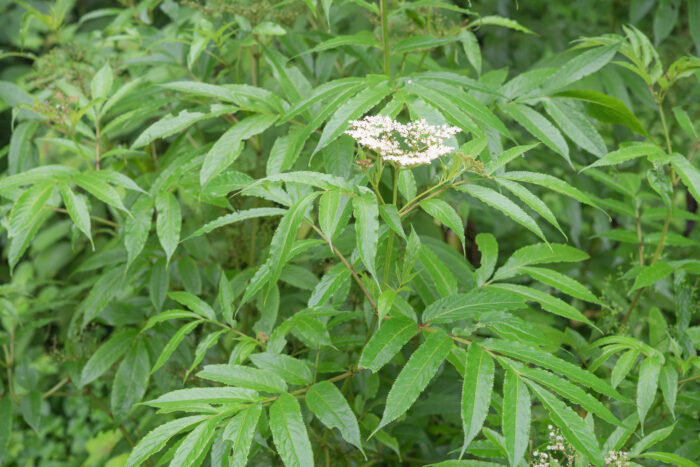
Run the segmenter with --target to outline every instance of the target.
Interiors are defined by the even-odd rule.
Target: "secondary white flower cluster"
[[[630,464],[627,451],[609,451],[605,460],[605,465],[608,466],[622,467],[631,465]]]
[[[429,124],[423,119],[405,124],[396,121],[389,117],[377,115],[350,122],[351,128],[345,132],[355,139],[358,143],[375,151],[383,160],[394,162],[402,166],[413,166],[431,163],[435,159],[452,152],[456,149],[444,144],[444,140],[449,138],[461,131],[459,128],[446,125],[435,126]]]

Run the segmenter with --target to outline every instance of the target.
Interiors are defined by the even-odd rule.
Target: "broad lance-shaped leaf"
[[[537,368],[530,367],[504,357],[498,357],[500,363],[512,369],[518,374],[534,381],[547,387],[561,396],[586,409],[587,411],[612,424],[620,426],[621,422],[599,401],[574,384],[547,371]]]
[[[521,379],[515,372],[508,370],[505,374],[503,390],[504,395],[503,400],[502,419],[503,435],[504,433],[506,452],[511,466],[518,465],[526,450],[529,437],[531,412],[530,407],[530,396],[526,386]]]
[[[446,202],[442,200],[434,198],[424,200],[420,203],[420,207],[431,216],[437,219],[443,224],[451,229],[459,238],[463,248],[465,244],[464,223],[455,210]]]
[[[684,184],[695,199],[696,201],[700,202],[700,171],[684,157],[678,154],[672,155],[670,160],[673,167],[680,177]]]
[[[650,265],[641,266],[641,270],[635,279],[633,286],[629,291],[629,293],[640,288],[649,286],[673,273],[673,269],[667,262],[660,261]]]
[[[163,365],[164,365],[185,337],[197,327],[204,320],[199,320],[197,321],[192,321],[179,328],[164,348],[152,368],[150,373],[153,373],[159,369]]]
[[[154,123],[141,133],[131,146],[132,149],[137,149],[147,145],[159,138],[164,138],[180,132],[186,129],[190,126],[199,121],[214,117],[213,113],[193,112],[183,110],[177,116],[167,115],[158,121]]]
[[[380,423],[373,433],[395,420],[407,411],[413,404],[437,372],[441,364],[453,347],[452,339],[441,331],[436,331],[428,336],[425,342],[413,353],[393,384],[389,392],[385,409]]]
[[[583,420],[570,408],[558,399],[551,393],[530,380],[526,380],[527,384],[549,412],[552,420],[561,430],[563,435],[570,444],[580,452],[587,456],[589,461],[597,467],[602,467],[604,463],[602,454],[594,433],[587,423]]]
[[[138,333],[135,329],[126,328],[117,331],[95,352],[94,352],[81,371],[81,376],[79,384],[82,387],[96,379],[109,369],[129,348],[130,344]]]
[[[496,272],[493,279],[497,280],[506,279],[517,275],[521,273],[522,268],[530,265],[563,262],[576,262],[583,261],[589,258],[588,254],[572,246],[561,244],[548,244],[540,243],[523,247],[515,251],[503,266],[501,266]]]
[[[618,400],[628,401],[628,399],[621,395],[606,382],[596,376],[592,373],[540,349],[513,341],[490,339],[483,342],[483,347],[501,354],[543,367],[549,369],[566,377],[570,380],[592,389],[600,393]]]
[[[675,419],[675,406],[678,390],[678,373],[673,365],[668,362],[661,368],[659,379],[659,385],[664,397],[664,400],[672,415]]]
[[[73,191],[65,182],[60,182],[59,187],[64,204],[71,218],[78,229],[86,235],[92,244],[91,227],[91,223],[89,211],[84,196],[76,195]]]
[[[478,285],[480,286],[490,278],[494,271],[498,256],[498,244],[494,236],[489,233],[481,233],[476,236],[475,240],[481,255],[481,260],[480,267],[475,272],[475,277]]]
[[[638,142],[624,146],[619,149],[609,153],[599,159],[581,170],[582,171],[596,167],[614,165],[620,164],[640,157],[663,154],[663,149],[652,143]]]
[[[686,458],[680,456],[676,454],[667,452],[646,452],[635,456],[638,457],[652,459],[671,465],[674,465],[680,467],[697,467],[696,463]]]
[[[306,393],[305,401],[308,407],[321,422],[330,429],[337,428],[341,433],[344,439],[355,446],[364,453],[361,441],[359,426],[356,417],[345,398],[337,387],[332,383],[327,381],[323,381],[312,386]]]
[[[624,353],[619,357],[611,374],[611,384],[614,389],[622,382],[634,365],[638,356],[642,352],[638,349],[630,349]]]
[[[173,467],[188,467],[196,464],[198,460],[208,451],[211,444],[217,427],[221,420],[222,415],[216,415],[201,423],[185,437],[177,449],[169,465]]]
[[[625,125],[634,131],[644,136],[648,136],[645,128],[621,100],[595,91],[579,90],[572,90],[556,93],[555,97],[564,97],[576,99],[585,102],[587,109],[587,113],[599,120],[605,122]]]
[[[504,214],[534,233],[543,240],[547,241],[540,228],[531,216],[511,200],[494,190],[470,183],[466,185],[460,185],[455,188],[466,193],[467,193],[488,205],[500,211]]]
[[[349,204],[350,198],[344,195],[338,190],[329,190],[322,195],[319,201],[319,225],[322,231],[331,245],[337,232],[347,224],[350,214]]]
[[[245,118],[237,123],[216,141],[205,157],[200,173],[200,183],[203,187],[213,178],[222,172],[235,161],[242,151],[244,141],[254,136],[263,132],[273,124],[277,120],[277,115],[263,114],[258,114]]]
[[[166,444],[170,438],[187,429],[191,429],[192,426],[205,420],[209,417],[201,415],[179,418],[159,426],[150,432],[138,442],[131,452],[125,464],[125,467],[132,467],[140,465],[152,455],[162,449]]]
[[[154,209],[153,208],[153,199],[149,196],[140,194],[136,201],[132,204],[130,209],[132,216],[126,218],[124,230],[124,242],[127,253],[127,263],[130,265],[143,249],[147,241]]]
[[[231,440],[231,455],[229,467],[245,467],[247,463],[249,453],[257,424],[262,413],[262,407],[261,403],[256,403],[251,405],[232,418],[223,431],[223,440]]]
[[[303,220],[309,206],[321,193],[319,192],[312,192],[301,199],[296,203],[285,213],[276,230],[270,243],[270,251],[266,263],[270,269],[270,274],[269,279],[272,283],[276,282],[288,260],[300,225]]]
[[[554,297],[547,293],[530,287],[513,284],[492,284],[489,287],[508,291],[521,296],[528,300],[537,302],[547,311],[554,314],[573,320],[586,323],[592,326],[595,326],[581,312],[572,306],[558,298]]]
[[[179,202],[172,192],[161,192],[156,195],[155,202],[157,213],[156,231],[161,245],[165,251],[168,263],[179,243],[182,220],[182,216]]]
[[[520,104],[510,103],[502,108],[505,112],[532,135],[551,149],[560,155],[571,165],[568,146],[565,140],[557,128],[543,116],[531,107]]]
[[[174,291],[169,293],[168,292],[168,297],[189,308],[196,313],[201,316],[212,321],[216,321],[216,314],[211,306],[196,296],[190,293],[182,291]]]
[[[151,362],[147,347],[143,339],[139,339],[131,347],[117,369],[112,385],[111,398],[111,408],[115,419],[120,420],[124,419],[130,411],[133,405],[141,401],[147,388],[150,375],[150,368]]]
[[[275,208],[253,208],[246,210],[232,213],[224,215],[204,225],[188,236],[185,240],[197,237],[209,233],[215,229],[249,219],[260,217],[283,215],[286,211],[285,209]]]
[[[548,189],[568,196],[582,203],[603,211],[588,195],[572,186],[562,180],[547,174],[541,173],[522,171],[504,172],[499,177],[511,180],[534,184],[542,186]]]
[[[591,303],[602,304],[584,285],[568,276],[553,270],[545,268],[527,266],[520,269],[534,279],[551,286],[569,295]]]
[[[303,385],[309,385],[313,380],[313,373],[306,363],[291,356],[284,354],[278,354],[270,352],[265,352],[256,354],[250,355],[250,359],[254,365],[261,369],[269,371],[278,375],[290,384]]]
[[[302,418],[299,404],[295,397],[287,393],[283,393],[269,408],[269,425],[277,451],[286,467],[313,467],[314,459],[312,450],[305,424]]]
[[[545,109],[550,117],[569,138],[580,147],[592,154],[598,157],[602,157],[606,154],[607,150],[602,137],[586,115],[559,99],[548,99],[544,101]]]
[[[34,186],[24,191],[15,202],[9,215],[8,235],[10,238],[18,236],[22,232],[28,230],[29,227],[41,214],[42,209],[44,209],[54,190],[56,184],[49,182],[45,182]]]
[[[440,299],[430,304],[423,312],[422,321],[434,323],[455,323],[463,319],[472,318],[478,319],[481,314],[492,311],[505,311],[525,308],[525,300],[516,294],[506,290],[502,291],[489,288],[477,288],[466,294],[455,294]]]
[[[418,333],[419,329],[415,322],[408,318],[401,316],[394,316],[383,324],[364,347],[358,364],[359,368],[367,368],[376,373],[414,336]]]
[[[208,403],[212,404],[235,405],[242,402],[252,402],[259,398],[258,393],[253,390],[234,387],[198,387],[192,388],[175,390],[162,395],[156,399],[145,402],[142,404],[170,411],[180,409],[188,409],[194,407],[201,407],[202,404]]]
[[[636,400],[640,423],[643,433],[644,421],[646,416],[654,401],[656,395],[660,370],[662,362],[658,354],[643,360],[640,366],[637,387],[637,395]]]
[[[353,211],[356,222],[356,242],[362,261],[367,269],[378,282],[376,273],[375,264],[379,234],[378,209],[377,200],[373,192],[365,188],[358,197],[353,198]]]
[[[579,80],[584,77],[597,71],[612,60],[620,46],[620,42],[610,45],[589,49],[576,56],[563,65],[558,70],[546,83],[543,92],[548,93],[567,86]]]
[[[504,187],[557,229],[566,239],[567,237],[555,216],[547,205],[536,195],[526,188],[521,184],[509,180],[501,179],[494,180],[500,185]]]
[[[315,88],[309,97],[295,104],[285,113],[277,124],[278,126],[286,122],[300,114],[309,111],[311,107],[322,102],[325,98],[341,94],[347,90],[353,88],[358,87],[364,83],[364,79],[355,77],[348,77],[335,80],[322,84]]]
[[[237,365],[217,364],[207,365],[197,374],[198,377],[228,385],[273,393],[283,392],[287,390],[287,385],[283,379],[270,371]]]
[[[490,405],[493,387],[495,366],[492,357],[477,344],[472,342],[467,351],[461,402],[461,414],[464,436],[464,442],[460,456],[460,458],[481,429],[488,413]]]

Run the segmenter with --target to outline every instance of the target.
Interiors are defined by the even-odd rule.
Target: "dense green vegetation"
[[[698,285],[700,281],[700,155],[700,0],[466,2],[461,0],[119,0],[0,1],[0,333],[0,464],[24,466],[369,465],[512,466],[696,465],[700,460],[700,330]]]

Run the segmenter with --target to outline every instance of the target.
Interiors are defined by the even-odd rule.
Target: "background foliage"
[[[698,308],[700,173],[697,168],[700,62],[700,0],[462,2],[381,0],[25,1],[0,0],[0,199],[3,259],[0,269],[0,462],[4,465],[426,465],[695,465],[700,459],[698,378],[700,334]],[[448,143],[459,149],[431,165],[397,170],[343,134],[350,120],[376,114],[457,126],[463,131]]]

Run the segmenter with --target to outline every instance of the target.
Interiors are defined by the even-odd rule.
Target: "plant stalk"
[[[383,64],[384,70],[384,74],[391,78],[390,63],[390,52],[388,34],[388,13],[387,0],[380,0],[380,10],[382,33]]]

